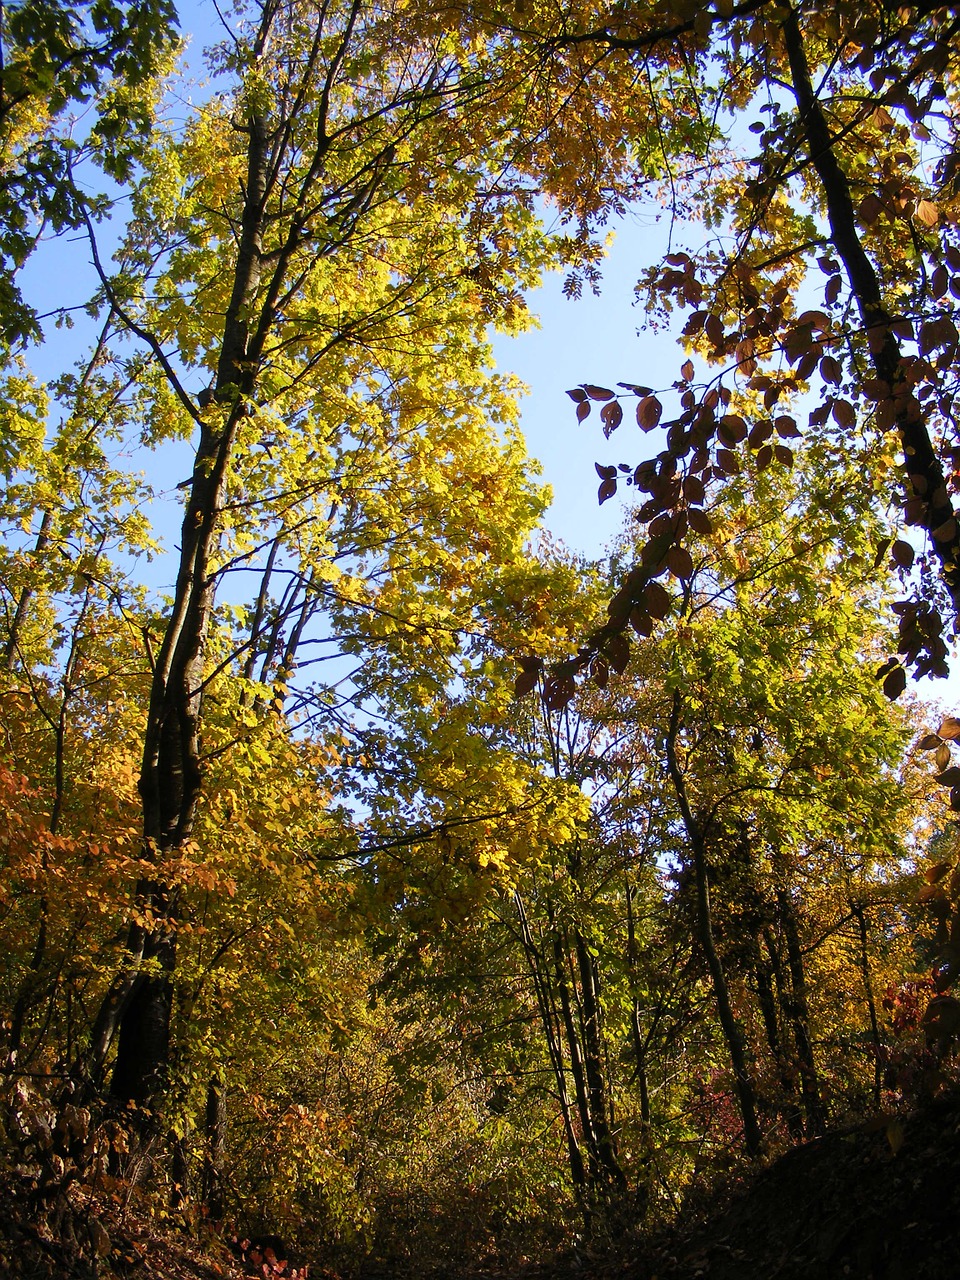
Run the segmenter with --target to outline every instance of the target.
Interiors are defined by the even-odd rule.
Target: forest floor
[[[954,1093],[901,1118],[846,1128],[787,1152],[748,1181],[731,1184],[700,1212],[692,1211],[673,1227],[654,1233],[632,1232],[603,1250],[581,1249],[515,1271],[490,1270],[441,1279],[420,1268],[415,1280],[669,1280],[935,1280],[960,1278],[960,1093]],[[127,1204],[121,1214],[114,1201],[91,1202],[73,1218],[82,1252],[96,1260],[77,1263],[77,1252],[53,1233],[37,1230],[17,1197],[0,1193],[0,1275],[23,1280],[109,1280],[233,1280],[263,1274],[256,1254],[245,1262],[208,1231],[190,1237],[173,1224],[158,1225],[155,1215]],[[414,1274],[390,1275],[380,1267],[370,1270],[368,1280],[414,1280]],[[309,1266],[309,1280],[338,1280],[315,1259]],[[303,1277],[302,1260],[276,1273]]]

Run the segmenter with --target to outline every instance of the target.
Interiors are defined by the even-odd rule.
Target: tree
[[[104,200],[92,199],[73,172],[87,160],[115,179],[127,177],[152,123],[152,80],[166,69],[176,44],[177,10],[166,0],[135,4],[102,0],[82,0],[77,5],[48,0],[30,0],[3,8],[0,24],[0,158],[6,175],[0,205],[0,336],[5,347],[40,333],[36,311],[24,301],[15,277],[45,232],[81,228],[86,212],[104,212]],[[94,123],[84,122],[85,136],[67,113],[83,108],[92,113]]]
[[[628,480],[649,495],[641,513],[651,523],[644,564],[628,582],[611,619],[559,673],[554,696],[570,694],[570,678],[621,635],[652,571],[670,555],[682,567],[686,530],[702,518],[702,487],[736,473],[746,450],[762,465],[791,465],[790,441],[800,430],[789,402],[811,382],[819,388],[819,403],[809,411],[810,429],[832,434],[840,454],[896,486],[900,522],[915,529],[921,545],[897,535],[892,554],[905,575],[917,563],[913,594],[896,607],[901,620],[898,653],[882,670],[891,697],[903,689],[908,666],[920,674],[946,674],[945,617],[957,612],[958,527],[953,508],[955,358],[956,150],[951,118],[955,17],[947,8],[780,6],[750,3],[680,12],[658,8],[627,16],[595,8],[561,31],[536,8],[524,24],[524,37],[574,62],[589,50],[614,83],[634,74],[634,93],[663,128],[658,180],[674,217],[702,223],[709,237],[702,249],[675,249],[643,278],[653,316],[685,311],[684,342],[714,370],[700,383],[694,359],[685,359],[672,388],[681,404],[663,417],[667,445],[654,460],[626,468]],[[647,432],[662,422],[662,390],[632,384],[619,393],[585,384],[572,392],[581,421],[598,401],[607,434],[623,420],[622,398],[636,397],[638,425]],[[701,122],[688,159],[677,144],[678,121],[688,115]],[[616,491],[618,473],[611,467],[602,478],[601,501]],[[897,442],[904,479],[893,480]],[[664,79],[677,90],[664,95]]]

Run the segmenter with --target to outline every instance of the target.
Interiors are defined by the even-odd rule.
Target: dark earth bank
[[[469,1275],[428,1277],[429,1266],[419,1265],[418,1280],[682,1280],[912,1280],[952,1280],[960,1275],[960,1094],[954,1092],[898,1119],[883,1118],[833,1133],[786,1153],[766,1168],[720,1193],[699,1214],[692,1211],[667,1231],[630,1233],[604,1249],[584,1248],[516,1270],[485,1266]],[[93,1199],[74,1187],[71,1218],[62,1232],[36,1225],[11,1173],[0,1191],[0,1276],[18,1280],[110,1280],[236,1280],[249,1275],[305,1276],[313,1280],[335,1280],[321,1259],[300,1258],[295,1249],[278,1263],[272,1249],[265,1258],[254,1249],[238,1257],[238,1248],[204,1228],[191,1235],[175,1222],[158,1223],[155,1215],[115,1196]],[[361,1280],[413,1280],[413,1275],[390,1276],[380,1267],[371,1267]]]

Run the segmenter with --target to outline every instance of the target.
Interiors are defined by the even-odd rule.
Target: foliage
[[[165,7],[21,6],[5,12],[2,120],[13,205],[0,204],[9,289],[0,306],[9,341],[36,331],[13,278],[43,227],[84,229],[97,275],[90,350],[75,368],[41,384],[27,348],[7,357],[0,407],[0,799],[0,974],[8,1163],[49,1230],[72,1231],[77,1251],[103,1253],[80,1193],[94,1184],[184,1225],[229,1219],[251,1239],[279,1231],[344,1273],[377,1266],[418,1275],[526,1260],[586,1232],[599,1240],[648,1212],[669,1213],[719,1170],[823,1132],[828,1121],[895,1105],[909,1085],[894,1069],[900,1032],[923,1036],[944,1080],[955,1035],[956,855],[902,705],[906,663],[938,673],[945,657],[932,592],[953,573],[937,469],[950,425],[950,275],[916,281],[952,243],[947,198],[934,217],[921,187],[920,115],[887,75],[864,90],[866,19],[811,11],[802,41],[791,9],[718,7],[676,22],[661,7],[617,19],[588,4],[563,19],[534,2],[515,15],[405,3],[268,2],[239,8],[209,58],[217,90],[186,110]],[[652,184],[672,182],[677,211],[696,212],[719,239],[700,255],[677,251],[646,280],[653,313],[692,310],[665,447],[653,463],[601,469],[601,501],[625,482],[646,496],[607,564],[584,565],[537,531],[546,503],[517,426],[517,384],[492,366],[490,328],[515,333],[531,322],[525,295],[549,268],[569,269],[569,293],[594,280],[604,220]],[[843,241],[827,153],[865,185],[871,164],[911,174]],[[893,540],[886,510],[896,427],[932,496],[905,509],[933,542]],[[584,385],[571,392],[581,422],[597,407],[609,434],[632,396],[644,432],[671,415],[662,389]],[[883,15],[890,59],[937,35],[911,76],[947,73],[953,56],[938,15]],[[767,89],[763,176],[744,184],[737,120]],[[885,623],[889,548],[902,577],[917,560],[922,598],[902,603],[899,640]],[[951,720],[920,744],[937,755],[940,787],[955,801]],[[77,175],[91,162],[118,185],[110,226]],[[883,299],[866,302],[856,245],[882,264]],[[95,121],[75,147],[68,113],[95,95]],[[829,296],[805,310],[806,270],[818,260]],[[814,102],[804,67],[827,55],[835,55]],[[808,130],[826,113],[835,132],[819,149]],[[163,589],[150,564],[173,542]],[[864,396],[875,418],[855,432]]]

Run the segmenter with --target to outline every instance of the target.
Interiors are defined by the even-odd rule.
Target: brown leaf
[[[598,501],[600,505],[616,494],[617,490],[617,480],[615,476],[603,480],[598,489]]]
[[[691,360],[687,359],[682,365],[680,371],[682,380],[688,383],[693,381],[694,374],[694,366]]]
[[[955,741],[960,739],[960,719],[953,716],[947,716],[942,722],[937,731],[940,739],[948,741]]]
[[[769,445],[763,445],[757,452],[755,456],[757,470],[762,471],[769,465],[773,458],[773,448]]]
[[[607,663],[603,658],[598,656],[594,660],[591,666],[591,675],[597,687],[603,689],[607,686],[609,675],[609,668]]]
[[[590,415],[591,409],[591,403],[587,400],[585,400],[578,404],[576,412],[577,421],[581,423]]]
[[[844,399],[838,399],[833,403],[832,415],[838,426],[845,429],[854,427],[856,423],[856,413],[852,404],[848,401]]]
[[[716,460],[717,464],[724,473],[731,476],[739,474],[740,470],[740,464],[735,454],[729,450],[720,448],[716,451]]]
[[[756,423],[749,434],[748,441],[750,448],[754,449],[758,449],[772,436],[774,428],[772,423],[767,419],[763,419]]]
[[[636,410],[637,423],[643,431],[650,431],[658,425],[662,414],[662,406],[656,396],[650,395],[643,398],[638,404]]]
[[[748,432],[747,424],[739,414],[725,414],[720,418],[717,431],[718,437],[724,445],[732,447],[746,439]]]
[[[629,663],[630,653],[630,647],[628,637],[622,633],[612,637],[605,646],[605,654],[613,671],[618,675],[623,673]]]
[[[949,542],[953,540],[957,533],[957,523],[955,519],[951,517],[936,528],[932,530],[931,535],[936,542]]]
[[[714,529],[713,523],[707,513],[700,508],[696,507],[688,508],[687,514],[690,527],[696,532],[703,535],[710,535]]]
[[[794,458],[793,451],[786,446],[779,444],[773,445],[773,451],[775,459],[782,465],[789,467],[793,466]]]
[[[911,544],[903,540],[898,539],[893,544],[891,551],[891,555],[895,564],[904,569],[909,569],[913,565],[915,558],[915,550]]]
[[[949,744],[943,743],[936,739],[937,743],[935,755],[935,763],[938,770],[942,771],[947,769],[950,765],[952,756]]]
[[[789,415],[778,415],[774,420],[774,427],[778,436],[783,439],[794,438],[799,438],[801,433],[794,418]]]
[[[938,750],[943,744],[941,739],[938,734],[930,733],[926,733],[920,740],[918,744],[918,749],[925,751],[934,750]]]
[[[672,598],[667,590],[659,583],[655,581],[650,581],[645,588],[643,595],[643,602],[647,611],[653,618],[662,619],[666,617],[670,611],[672,604]]]
[[[613,431],[620,425],[623,415],[622,407],[618,400],[612,400],[603,406],[600,414],[605,437],[609,438]]]
[[[514,684],[514,697],[518,699],[524,696],[535,688],[539,679],[539,671],[536,669],[524,669],[516,678]]]
[[[883,209],[883,204],[879,196],[872,192],[864,196],[858,207],[858,215],[865,226],[872,226]]]
[[[956,786],[960,786],[960,767],[955,765],[947,768],[942,772],[934,776],[934,781],[939,785],[951,788]]]
[[[575,403],[579,404],[587,400],[587,393],[581,388],[576,388],[568,390],[566,393]]]
[[[609,389],[590,384],[584,384],[584,389],[586,393],[592,400],[603,401],[607,401],[613,399],[615,393]]]
[[[669,570],[675,577],[682,579],[689,579],[693,575],[694,567],[691,555],[686,548],[676,545],[671,547],[666,557],[666,563]]]
[[[638,635],[642,638],[646,638],[653,635],[654,625],[653,619],[646,613],[642,611],[639,607],[635,607],[631,612],[629,620],[631,626]]]
[[[903,693],[906,686],[907,676],[906,669],[901,665],[897,665],[886,675],[882,686],[884,694],[889,700],[894,701]]]
[[[941,862],[925,870],[924,875],[924,879],[926,883],[932,885],[938,883],[947,873],[951,868],[951,864],[947,862]]]

